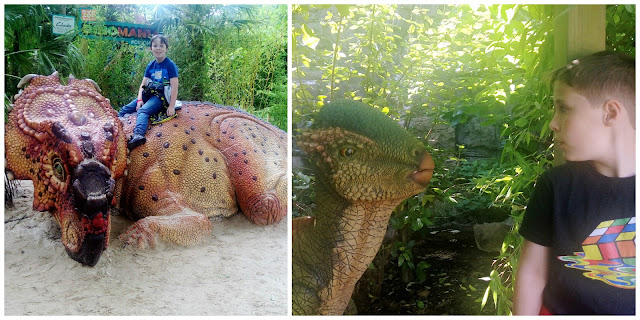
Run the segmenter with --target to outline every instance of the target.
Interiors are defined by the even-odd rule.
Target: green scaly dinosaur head
[[[400,201],[421,191],[425,188],[432,176],[434,165],[432,158],[421,143],[391,119],[377,110],[359,102],[351,101],[339,101],[328,104],[316,115],[312,128],[302,133],[298,138],[298,146],[309,155],[311,161],[316,167],[316,178],[321,179],[349,202],[362,201]]]

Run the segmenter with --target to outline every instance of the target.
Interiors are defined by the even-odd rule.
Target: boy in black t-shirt
[[[545,172],[538,180],[524,217],[520,232],[525,238],[516,277],[513,313],[518,315],[557,314],[635,314],[635,59],[620,53],[600,52],[572,62],[567,66],[553,72],[555,114],[549,126],[555,133],[555,146],[563,150],[568,163]]]

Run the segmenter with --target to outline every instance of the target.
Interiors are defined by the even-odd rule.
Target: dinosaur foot
[[[286,211],[281,204],[280,200],[275,193],[265,193],[263,194],[255,195],[248,200],[249,206],[248,210],[244,211],[245,215],[253,222],[260,225],[268,225],[279,221],[286,215]]]
[[[125,241],[124,246],[131,245],[138,248],[155,247],[158,236],[164,240],[173,242],[180,245],[191,245],[201,241],[203,237],[210,234],[211,230],[211,224],[208,218],[203,215],[196,213],[181,213],[168,216],[152,216],[144,218],[138,221],[133,225],[124,233],[119,236],[120,239]]]

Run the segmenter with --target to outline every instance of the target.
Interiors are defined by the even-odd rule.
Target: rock
[[[513,225],[513,220],[510,216],[507,220],[500,222],[477,224],[473,226],[475,240],[477,248],[486,252],[500,252],[501,250],[504,239],[507,234],[511,229]]]
[[[500,134],[499,129],[494,126],[487,126],[482,124],[484,119],[476,117],[471,117],[465,123],[457,124],[455,131],[455,136],[456,144],[465,146],[462,152],[462,157],[471,160],[471,159],[494,158],[499,156],[501,151]]]
[[[426,117],[419,117],[411,120],[410,128],[417,130],[416,131],[424,133],[424,135],[428,135],[428,142],[430,146],[441,149],[447,149],[451,150],[455,149],[456,137],[455,129],[449,125],[441,124],[434,124],[430,118]]]

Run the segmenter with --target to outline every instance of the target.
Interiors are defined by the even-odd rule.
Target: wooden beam
[[[555,52],[554,63],[557,68],[567,64],[570,61],[589,54],[605,50],[606,22],[606,5],[559,5],[555,6],[554,29],[554,44]]]

